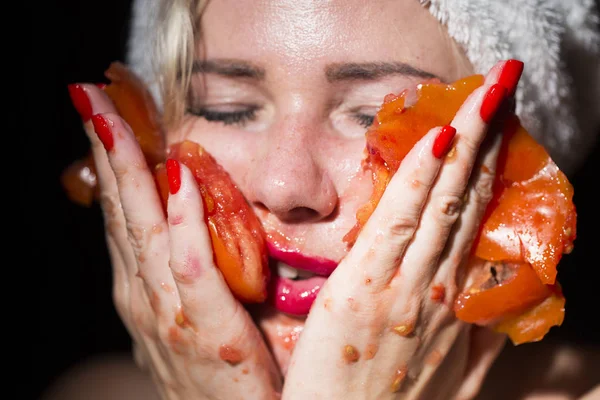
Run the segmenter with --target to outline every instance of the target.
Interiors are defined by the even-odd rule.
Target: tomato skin
[[[105,72],[105,76],[111,81],[103,90],[111,99],[120,116],[129,124],[145,156],[146,160],[151,168],[164,160],[166,148],[164,130],[160,121],[161,115],[155,103],[151,94],[143,81],[123,64],[119,62],[113,62]]]
[[[486,289],[481,289],[475,286],[459,294],[454,305],[454,310],[457,317],[463,321],[480,325],[487,325],[507,316],[520,314],[543,301],[553,293],[551,288],[541,282],[535,272],[528,263],[513,264],[514,275],[498,284]]]
[[[498,165],[498,179],[496,180],[494,196],[488,208],[475,249],[475,255],[482,259],[496,261],[525,261],[532,265],[542,282],[546,284],[554,284],[556,280],[557,266],[563,254],[571,251],[576,234],[576,210],[573,201],[573,189],[563,172],[559,170],[542,147],[520,126],[517,118],[513,116],[506,123],[505,134]]]
[[[514,345],[539,341],[546,335],[552,326],[559,326],[564,322],[565,306],[565,299],[560,292],[554,292],[541,303],[520,315],[514,317],[510,317],[497,324],[493,329],[498,332],[505,333],[509,336]]]

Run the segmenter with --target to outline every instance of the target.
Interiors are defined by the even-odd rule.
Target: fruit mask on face
[[[477,238],[473,247],[472,265],[486,261],[505,270],[500,280],[483,279],[490,274],[489,269],[481,269],[474,281],[455,301],[454,308],[457,317],[466,322],[490,326],[498,331],[507,333],[515,344],[540,340],[552,326],[561,324],[564,317],[564,298],[556,280],[557,266],[562,256],[572,250],[576,229],[576,211],[572,201],[573,189],[565,175],[561,172],[542,146],[535,141],[520,124],[518,117],[510,113],[502,127],[503,139],[498,161],[492,199],[487,209]],[[483,76],[475,75],[450,84],[430,83],[419,85],[415,104],[405,107],[406,92],[397,95],[388,95],[367,133],[366,157],[363,166],[371,171],[374,189],[370,199],[357,213],[357,223],[343,240],[351,246],[379,202],[387,185],[403,159],[420,138],[432,128],[449,124],[461,105],[472,91],[483,84]]]

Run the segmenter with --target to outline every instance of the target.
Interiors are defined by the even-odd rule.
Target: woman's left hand
[[[432,144],[440,129],[433,129],[409,153],[392,179],[377,208],[363,229],[353,247],[324,285],[313,305],[292,356],[283,391],[283,399],[413,398],[438,399],[471,398],[476,394],[487,371],[505,342],[505,337],[482,328],[463,323],[455,317],[452,304],[464,280],[464,267],[486,206],[491,198],[495,167],[501,140],[493,125],[483,119],[480,110],[490,88],[499,82],[505,63],[501,62],[489,71],[483,86],[474,91],[459,110],[451,124],[457,131],[454,157],[441,161],[432,155]]]

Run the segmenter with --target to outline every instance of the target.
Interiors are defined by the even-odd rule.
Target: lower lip
[[[278,310],[285,313],[298,316],[304,316],[308,314],[313,303],[316,297],[326,280],[326,278],[321,276],[317,276],[302,280],[295,281],[290,279],[278,276],[274,276],[272,279],[273,288],[271,294],[274,307]]]

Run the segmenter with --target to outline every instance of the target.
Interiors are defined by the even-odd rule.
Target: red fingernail
[[[445,125],[447,126],[442,127],[440,131],[434,141],[432,151],[434,156],[439,159],[446,155],[449,150],[450,150],[453,139],[456,133],[456,129],[449,125]]]
[[[524,63],[518,60],[511,59],[506,62],[500,74],[498,81],[499,84],[506,88],[508,96],[514,96],[516,89],[524,67]]]
[[[179,190],[181,185],[180,166],[179,162],[173,159],[168,159],[166,162],[166,169],[168,180],[169,190],[172,195],[176,194]]]
[[[106,88],[107,84],[105,83],[96,83],[96,86],[102,90],[104,90]]]
[[[94,114],[91,118],[95,131],[107,151],[111,151],[114,145],[114,140],[109,121],[100,114]]]
[[[487,92],[481,106],[480,113],[481,118],[488,124],[492,121],[493,118],[503,101],[506,97],[507,91],[505,87],[499,84],[494,84]]]
[[[91,118],[92,114],[92,109],[91,104],[83,86],[78,84],[69,84],[68,87],[69,94],[73,105],[80,115],[80,116],[85,123]]]

